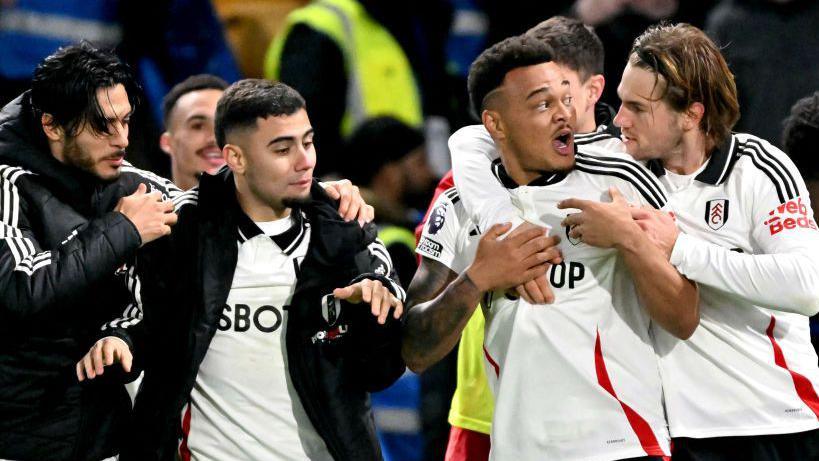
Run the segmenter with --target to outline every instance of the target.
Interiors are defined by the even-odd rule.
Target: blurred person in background
[[[417,265],[414,253],[415,239],[411,230],[420,218],[418,203],[424,203],[431,195],[435,179],[427,162],[423,132],[391,117],[384,116],[365,121],[352,135],[343,150],[347,163],[342,171],[345,177],[361,187],[362,198],[376,209],[375,221],[379,228],[379,237],[387,248],[395,264],[402,283],[407,284],[412,280]]]
[[[819,90],[810,95],[798,100],[792,107],[789,115],[784,121],[784,126],[781,140],[784,150],[793,161],[805,181],[806,187],[812,203],[819,197],[819,158],[817,154],[817,146],[819,146]],[[815,350],[819,351],[819,316],[814,316],[810,318],[811,332],[811,339]],[[818,219],[815,210],[814,220]]]
[[[742,115],[736,126],[737,131],[754,133],[762,138],[779,142],[781,127],[778,122],[787,116],[792,105],[800,98],[819,87],[819,60],[816,53],[819,48],[819,2],[812,0],[724,0],[711,12],[707,22],[706,31],[722,51],[735,77]]]
[[[221,78],[207,74],[200,74],[188,78],[173,87],[163,100],[163,110],[165,129],[159,140],[160,149],[171,157],[171,177],[174,183],[183,190],[187,190],[197,185],[202,172],[213,174],[225,163],[221,151],[216,143],[214,128],[214,120],[217,103],[228,84]]]
[[[316,144],[322,156],[316,175],[338,173],[345,162],[343,155],[343,141],[368,118],[384,115],[391,116],[414,128],[420,128],[423,123],[422,103],[418,83],[406,53],[391,32],[374,12],[389,11],[374,0],[318,0],[289,14],[282,30],[271,43],[265,62],[265,77],[292,85],[305,97],[317,132]]]

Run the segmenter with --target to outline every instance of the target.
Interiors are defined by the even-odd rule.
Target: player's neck
[[[576,124],[575,132],[578,134],[586,134],[595,132],[597,129],[597,125],[594,116],[594,110],[592,105],[592,110],[583,117],[582,118],[578,117]]]
[[[290,215],[291,209],[285,206],[280,203],[276,204],[270,204],[255,195],[251,192],[241,191],[237,188],[236,194],[240,207],[249,218],[255,222],[266,222],[275,221],[286,217]]]
[[[688,175],[695,172],[706,162],[710,155],[707,140],[704,134],[697,130],[689,132],[683,134],[678,145],[673,148],[663,159],[663,165],[665,169],[681,175]]]

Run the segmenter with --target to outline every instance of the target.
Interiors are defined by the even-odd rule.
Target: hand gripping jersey
[[[577,153],[575,170],[540,178],[529,185],[517,187],[506,174],[498,159],[492,163],[487,155],[495,155],[493,143],[483,127],[473,126],[458,131],[450,140],[456,184],[461,193],[482,189],[470,198],[489,207],[475,207],[475,217],[507,207],[510,192],[516,209],[505,211],[560,234],[564,263],[553,267],[548,275],[556,298],[555,304],[534,306],[504,293],[489,293],[483,303],[487,320],[484,350],[496,404],[492,428],[492,460],[518,459],[613,460],[644,456],[668,456],[669,450],[659,371],[650,336],[650,319],[639,304],[631,276],[615,250],[594,248],[570,238],[560,223],[571,210],[557,210],[556,203],[570,197],[603,201],[610,186],[615,186],[631,201],[660,208],[666,203],[663,188],[648,171],[622,154],[587,149],[595,155]],[[468,160],[484,166],[472,165],[473,174],[464,177],[458,170]],[[507,203],[492,203],[492,194],[499,194]],[[487,223],[501,221],[495,217],[486,217]]]
[[[675,437],[709,437],[791,433],[819,428],[819,370],[809,334],[808,314],[816,311],[819,300],[819,235],[803,180],[789,159],[778,149],[755,136],[734,133],[725,145],[713,153],[700,172],[680,177],[651,164],[670,192],[670,203],[681,231],[670,260],[680,272],[699,284],[701,323],[689,341],[679,341],[658,328],[655,332],[671,434]]]

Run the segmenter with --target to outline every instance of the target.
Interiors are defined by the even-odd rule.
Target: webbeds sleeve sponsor
[[[801,196],[779,205],[768,212],[767,218],[764,222],[771,236],[795,229],[806,229],[817,230],[817,225],[813,217],[813,213],[809,206],[804,203]]]

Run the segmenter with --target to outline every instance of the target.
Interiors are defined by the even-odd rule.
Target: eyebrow
[[[276,143],[283,142],[295,142],[296,138],[295,136],[281,136],[269,141],[268,146]],[[312,128],[305,132],[302,136],[302,138],[314,133],[314,129]]]
[[[208,118],[207,116],[200,114],[196,114],[189,116],[186,120],[186,122],[196,121],[203,120],[207,120]]]
[[[111,117],[106,117],[106,121],[110,122],[114,122],[120,119],[117,115],[116,113],[115,116]],[[134,111],[132,109],[124,115],[121,119],[123,119],[123,120],[128,118],[131,117]]]
[[[547,85],[545,85],[541,87],[534,90],[527,95],[526,100],[528,100],[537,95],[541,93],[550,93],[551,91],[551,87]],[[570,84],[568,80],[564,80],[560,82],[561,86],[567,86]]]

